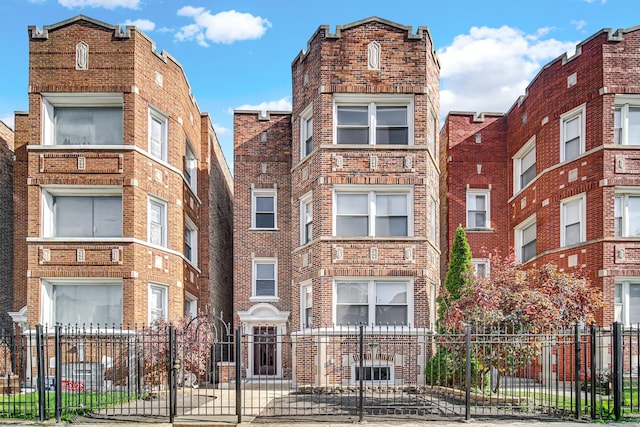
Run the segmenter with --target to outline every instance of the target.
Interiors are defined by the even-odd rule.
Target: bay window
[[[614,299],[615,311],[615,321],[621,322],[625,326],[639,326],[640,322],[640,278],[616,278]]]
[[[616,104],[614,112],[614,143],[624,145],[640,145],[640,97],[636,96],[632,96],[616,95]]]
[[[42,322],[48,324],[81,324],[122,325],[123,301],[122,280],[91,278],[82,279],[72,278],[48,278],[42,280]]]
[[[625,193],[618,193],[615,195],[614,214],[614,229],[616,237],[640,237],[640,188],[626,190]]]
[[[356,279],[336,280],[334,298],[334,312],[335,324],[340,325],[408,325],[412,319],[412,308],[410,303],[412,299],[412,283],[405,281],[392,281],[381,279],[364,280]]]

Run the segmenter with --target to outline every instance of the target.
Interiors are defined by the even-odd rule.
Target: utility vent
[[[78,249],[76,250],[77,262],[84,262],[85,260],[85,250],[83,249]]]
[[[86,158],[82,156],[79,156],[77,159],[77,169],[80,170],[85,170],[86,166]]]

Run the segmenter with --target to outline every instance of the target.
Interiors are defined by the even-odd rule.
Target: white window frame
[[[277,216],[278,206],[277,193],[277,189],[273,188],[266,189],[252,189],[251,202],[251,229],[258,230],[277,230],[278,228]],[[256,223],[257,207],[257,197],[273,197],[273,213],[274,221],[273,227],[258,227]]]
[[[466,229],[471,230],[484,230],[491,229],[490,202],[490,197],[491,189],[477,189],[467,188],[466,195],[466,202],[465,206],[466,218]],[[470,197],[474,197],[477,196],[485,196],[485,222],[484,227],[471,226],[469,220],[470,208]]]
[[[168,205],[167,201],[160,198],[152,195],[148,195],[147,225],[147,242],[153,245],[165,248],[168,247]],[[152,205],[160,206],[162,218],[161,219],[161,243],[159,244],[152,242],[151,235],[151,227],[152,209]]]
[[[190,187],[194,194],[198,195],[197,188],[198,162],[195,151],[189,141],[186,141],[185,150],[184,173],[184,178],[188,185]]]
[[[198,316],[198,298],[186,291],[184,293],[185,311],[184,315],[190,315],[192,319]]]
[[[308,280],[300,283],[300,330],[312,328],[312,324],[307,324],[307,309],[311,309],[311,316],[313,319],[313,306],[312,281]],[[307,306],[307,296],[309,292],[311,296],[311,307]]]
[[[629,197],[640,198],[640,187],[618,187],[615,189],[614,210],[614,237],[640,237],[640,233],[635,235],[630,234],[630,228],[629,223],[630,219],[628,203]],[[620,208],[620,215],[616,212],[618,207]],[[620,224],[616,224],[619,218]]]
[[[560,116],[560,162],[571,161],[581,156],[585,151],[585,132],[586,110],[586,104],[584,104]],[[566,124],[576,118],[580,120],[579,127],[579,153],[573,158],[567,160],[565,151],[566,145]]]
[[[333,236],[338,237],[352,238],[369,237],[376,237],[382,239],[390,239],[408,237],[412,237],[414,232],[414,199],[412,186],[397,185],[364,185],[360,186],[342,185],[335,185],[333,193]],[[365,236],[341,236],[337,234],[337,219],[338,215],[337,210],[338,206],[337,199],[338,194],[368,194],[368,234]],[[387,195],[406,195],[407,211],[407,236],[377,236],[375,232],[376,206],[376,196],[384,196]]]
[[[303,159],[309,155],[313,149],[313,104],[309,104],[300,115],[300,159]],[[311,150],[307,150],[307,142],[310,137],[312,145]],[[311,128],[311,135],[308,134],[308,128],[307,124],[310,122]]]
[[[529,261],[533,259],[537,256],[537,242],[536,245],[536,254],[531,258],[525,261],[522,256],[523,249],[524,245],[532,242],[533,240],[524,243],[524,231],[531,226],[535,226],[536,234],[536,243],[537,241],[537,229],[536,214],[533,214],[528,218],[523,221],[514,228],[514,238],[515,255],[517,260],[524,263]]]
[[[640,138],[633,144],[629,143],[629,108],[640,109],[640,96],[636,95],[616,95],[615,98],[614,123],[614,144],[618,145],[640,145]],[[616,128],[616,116],[618,109],[620,112],[620,126]]]
[[[165,320],[167,320],[169,316],[168,297],[168,286],[162,284],[149,282],[148,287],[148,321],[150,325],[155,319],[159,317]],[[163,307],[161,308],[162,312],[161,316],[154,316],[154,310],[151,305],[153,291],[161,291],[162,301]]]
[[[77,149],[79,147],[87,148],[87,145],[70,145],[56,144],[55,137],[55,107],[119,107],[123,110],[123,95],[115,93],[42,93],[42,145],[54,145],[61,147]],[[124,132],[121,136],[119,144],[99,145],[90,145],[91,149],[102,148],[121,147],[124,143]],[[124,131],[124,111],[122,125]]]
[[[313,215],[312,192],[309,192],[300,198],[299,204],[300,212],[300,245],[304,245],[310,242],[313,238]],[[310,233],[308,233],[307,226],[310,225],[311,227]]]
[[[164,162],[167,162],[168,156],[168,139],[169,125],[168,115],[162,112],[155,107],[149,106],[148,111],[148,152],[150,156],[158,159]],[[160,156],[155,155],[152,147],[154,143],[152,140],[152,124],[154,120],[160,123],[161,127],[161,138],[159,142],[160,146]]]
[[[55,221],[53,209],[53,198],[59,196],[119,196],[122,198],[123,193],[122,187],[114,186],[80,186],[58,185],[43,185],[41,188],[41,203],[42,207],[41,212],[42,223],[41,228],[41,236],[47,238],[63,240],[92,240],[90,241],[109,239],[122,239],[123,236],[107,237],[93,237],[89,236],[83,237],[53,237],[55,232]],[[121,221],[124,215],[121,211]]]
[[[640,277],[616,277],[614,291],[614,321],[619,321],[626,327],[637,325],[637,323],[630,324],[630,314],[633,308],[637,311],[640,307],[640,306],[636,307],[630,307],[630,286],[632,285],[640,286]],[[618,300],[618,289],[620,289],[620,300]]]
[[[530,168],[526,168],[523,162],[527,157],[528,155],[533,154],[534,164],[533,162],[534,171],[537,165],[536,152],[536,139],[535,135],[513,156],[513,172],[514,194],[516,194],[525,188],[534,181],[537,174],[527,183],[523,187],[522,182],[522,175]]]
[[[263,258],[265,257],[257,258],[258,257],[252,259],[252,291],[250,299],[252,301],[261,301],[274,302],[279,301],[278,290],[278,262],[277,258]],[[257,264],[268,264],[273,265],[274,277],[274,295],[257,295]]]
[[[567,224],[567,208],[576,204],[578,204],[580,231],[579,241],[571,244],[572,245],[576,245],[584,243],[586,240],[586,195],[584,193],[564,199],[560,203],[560,247],[569,246],[566,242],[566,227],[576,223]]]
[[[436,315],[437,311],[436,306],[437,293],[438,283],[431,281],[429,291],[429,326],[432,331],[435,331],[436,325]]]
[[[187,253],[183,253],[185,258],[191,264],[196,267],[198,266],[198,257],[199,253],[198,242],[199,242],[198,235],[198,228],[194,222],[185,214],[184,221],[184,228],[188,229],[190,238],[188,243],[191,249],[191,257],[187,257]],[[186,235],[182,237],[186,243],[187,237]]]
[[[432,154],[437,163],[438,159],[438,118],[436,114],[431,110],[429,117],[430,122],[428,128],[428,149]]]
[[[490,274],[490,266],[489,259],[485,258],[472,258],[471,260],[474,276],[480,278],[488,278]],[[481,264],[484,268],[484,275],[482,276],[478,276],[478,269]]]
[[[439,231],[438,226],[438,217],[439,219],[438,210],[439,210],[438,205],[438,201],[432,195],[430,206],[430,239],[435,247],[439,247],[438,232]]]
[[[407,144],[385,144],[384,147],[405,147],[414,145],[414,99],[413,95],[402,96],[394,95],[375,95],[377,96],[354,94],[336,94],[334,97],[333,120],[333,143],[338,145],[338,107],[345,106],[353,106],[368,107],[368,121],[367,126],[369,130],[369,137],[368,144],[353,144],[359,147],[370,145],[376,145],[376,130],[377,126],[376,117],[376,106],[389,107],[406,107],[407,115]],[[351,146],[352,144],[341,144],[339,145]]]
[[[41,278],[41,324],[55,325],[57,321],[54,317],[55,310],[54,289],[55,286],[73,285],[80,286],[119,286],[122,293],[122,303],[124,302],[123,283],[123,279],[103,278],[55,278]],[[91,323],[88,318],[85,323]],[[123,305],[120,310],[123,312]],[[122,318],[119,323],[122,324]]]
[[[368,289],[368,320],[367,325],[378,327],[387,327],[387,325],[377,325],[375,316],[377,303],[376,296],[376,283],[400,283],[406,285],[407,295],[407,300],[406,304],[407,308],[407,323],[404,325],[395,325],[398,327],[406,327],[414,324],[414,282],[413,278],[400,279],[391,277],[335,277],[333,284],[332,319],[333,325],[339,325],[337,321],[337,308],[338,304],[337,297],[337,289],[339,284],[346,283],[367,283]],[[358,325],[341,325],[345,327],[357,327]]]

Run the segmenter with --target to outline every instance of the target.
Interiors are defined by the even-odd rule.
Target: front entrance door
[[[276,375],[277,351],[277,331],[276,327],[254,327],[253,332],[254,337],[253,352],[254,359],[253,368],[253,375]]]

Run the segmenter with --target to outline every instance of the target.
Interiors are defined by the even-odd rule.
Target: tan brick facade
[[[13,294],[13,270],[12,266],[13,256],[13,164],[14,132],[0,120],[0,292],[0,331],[5,330],[7,331],[11,330],[11,319],[7,313],[12,310]]]
[[[27,307],[26,320],[29,325],[56,320],[39,309],[53,304],[44,290],[46,284],[97,283],[106,280],[122,285],[122,323],[147,323],[149,319],[149,283],[162,285],[166,296],[165,313],[171,321],[185,315],[185,298],[197,299],[198,311],[217,310],[230,311],[231,273],[229,235],[233,187],[230,174],[208,116],[200,112],[180,64],[166,53],[158,53],[150,39],[133,27],[123,29],[84,17],[78,17],[39,29],[30,26],[29,111],[16,115],[15,212],[14,310]],[[106,238],[85,236],[70,238],[58,236],[46,213],[48,200],[60,195],[100,195],[106,191],[122,195],[122,236]],[[101,146],[73,142],[67,147],[52,140],[56,130],[47,115],[58,107],[91,107],[106,104],[122,109],[122,140]],[[154,152],[149,136],[154,114],[162,124],[162,151]],[[158,203],[162,225],[152,243],[150,228],[150,200]],[[194,231],[190,258],[186,253],[185,226]]]
[[[234,119],[235,153],[234,170],[236,186],[234,220],[234,303],[236,319],[251,334],[256,325],[276,325],[279,332],[291,334],[304,329],[332,328],[337,321],[336,288],[338,282],[365,282],[374,287],[379,282],[392,282],[405,286],[407,314],[401,322],[408,327],[430,328],[434,306],[431,298],[439,280],[439,251],[437,234],[438,185],[438,165],[434,139],[439,108],[439,66],[428,30],[422,26],[413,34],[409,28],[376,17],[337,27],[335,34],[322,25],[308,42],[308,50],[297,56],[292,64],[293,104],[291,113],[237,111]],[[392,193],[407,201],[407,230],[394,238],[376,234],[373,214],[368,211],[370,232],[356,236],[340,235],[336,227],[336,198],[342,193],[364,195],[372,199]],[[337,105],[352,106],[372,112],[379,105],[400,108],[407,116],[407,142],[396,145],[371,142],[365,145],[337,141]],[[317,349],[318,353],[298,355],[283,348],[277,353],[278,367],[271,375],[289,378],[289,367],[300,383],[314,384],[327,374],[322,372],[311,375],[296,376],[302,367],[319,363],[319,353],[326,354],[327,348]],[[252,227],[252,196],[259,189],[277,188],[277,226],[271,230]],[[277,298],[257,297],[252,258],[277,259]],[[301,299],[303,285],[311,287],[311,324],[300,319],[306,304]],[[256,375],[254,349],[249,348],[243,375]],[[384,322],[376,317],[375,297],[371,292],[368,313],[372,324]],[[378,137],[372,121],[369,142]],[[307,219],[313,229],[307,239]],[[312,134],[306,132],[310,120],[312,124]],[[304,145],[308,136],[310,146]]]
[[[637,309],[623,301],[630,293],[623,291],[619,302],[614,303],[615,283],[637,283],[640,276],[639,244],[635,235],[615,235],[615,196],[635,196],[640,187],[638,140],[624,140],[621,145],[615,142],[614,116],[616,108],[637,108],[640,97],[639,47],[640,33],[638,27],[613,33],[605,29],[579,44],[575,56],[558,58],[545,66],[528,87],[526,95],[519,99],[505,115],[488,114],[478,117],[472,113],[450,113],[441,134],[442,153],[440,162],[443,172],[441,181],[442,223],[448,234],[443,236],[443,266],[457,224],[465,224],[467,187],[491,187],[490,230],[468,230],[467,234],[474,256],[484,248],[498,248],[503,254],[510,248],[521,250],[518,234],[521,225],[535,216],[536,232],[536,253],[525,265],[533,267],[552,261],[565,271],[585,269],[594,287],[603,291],[605,306],[597,322],[607,325],[616,319],[616,304],[619,318],[624,321],[624,312]],[[535,177],[521,189],[517,187],[519,174],[518,164],[522,150],[535,141]],[[565,124],[576,117],[580,120],[579,131],[581,148],[577,157],[565,160],[563,150],[568,150],[562,143],[572,131]],[[571,204],[582,209],[579,241],[567,243],[562,235],[570,220],[566,204]],[[633,221],[628,210],[621,218],[621,222]],[[479,133],[482,139],[478,144],[475,138]],[[621,135],[628,133],[623,124]]]

